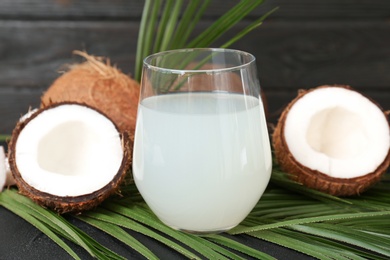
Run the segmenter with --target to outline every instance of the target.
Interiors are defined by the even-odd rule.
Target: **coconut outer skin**
[[[18,137],[23,128],[40,113],[45,110],[64,104],[76,104],[86,106],[104,115],[109,119],[105,114],[90,106],[83,104],[72,102],[60,102],[44,108],[41,108],[24,120],[19,121],[13,131],[8,147],[8,157],[10,169],[20,194],[27,196],[38,204],[44,207],[49,208],[60,214],[69,213],[78,213],[95,208],[97,206],[114,193],[119,193],[120,184],[124,181],[126,175],[130,169],[132,158],[132,144],[130,134],[126,131],[120,134],[123,148],[123,158],[119,170],[108,184],[92,193],[78,196],[58,196],[41,191],[29,185],[22,177],[18,169],[16,164],[15,149]]]
[[[92,56],[83,52],[75,51],[75,53],[87,59],[85,62],[70,66],[69,70],[56,79],[41,97],[41,107],[49,106],[54,103],[63,102],[71,102],[84,103],[101,111],[107,115],[119,128],[121,132],[126,131],[134,133],[136,121],[138,103],[140,88],[139,83],[123,73],[118,69],[110,65],[109,60],[104,63],[102,58]]]
[[[381,180],[382,175],[384,175],[390,164],[390,151],[388,152],[384,161],[373,171],[363,176],[352,178],[338,178],[332,177],[316,170],[313,170],[298,162],[291,153],[286,142],[284,135],[284,130],[286,118],[292,106],[301,98],[306,94],[319,88],[338,87],[345,88],[354,91],[350,86],[344,85],[324,85],[304,91],[300,91],[295,99],[293,99],[283,111],[280,117],[272,136],[272,140],[276,159],[282,170],[286,172],[290,178],[310,188],[335,196],[348,196],[359,195]],[[384,112],[380,106],[371,100],[376,105]],[[388,121],[386,114],[384,113],[385,117]]]

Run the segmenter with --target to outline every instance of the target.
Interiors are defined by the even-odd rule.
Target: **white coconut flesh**
[[[4,186],[5,186],[7,177],[7,173],[6,160],[5,154],[3,146],[0,146],[0,191],[2,191]]]
[[[355,91],[340,87],[329,87],[327,88],[319,88],[306,94],[292,106],[286,118],[284,133],[286,142],[291,153],[298,162],[312,170],[316,170],[332,177],[341,178],[351,178],[363,176],[374,171],[385,159],[388,153],[390,145],[390,136],[388,122],[383,112],[367,98]]]
[[[59,196],[76,196],[88,194],[98,190],[108,184],[118,172],[123,158],[123,153],[121,138],[114,124],[107,117],[92,109],[81,105],[67,104],[45,110],[32,119],[22,130],[19,134],[15,148],[15,161],[21,176],[26,183],[40,191]]]

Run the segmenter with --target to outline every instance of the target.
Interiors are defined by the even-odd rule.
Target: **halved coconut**
[[[5,187],[8,187],[16,185],[16,183],[13,177],[12,173],[10,169],[9,162],[7,157],[5,157],[5,161],[4,164],[5,162],[6,174],[6,178]]]
[[[2,191],[4,186],[6,185],[7,173],[6,163],[6,159],[4,150],[3,146],[0,146],[0,191]]]
[[[309,187],[337,196],[345,196],[359,194],[378,181],[389,166],[390,160],[390,132],[387,117],[379,106],[361,94],[347,86],[322,86],[300,93],[283,111],[273,135],[273,143],[276,157],[282,169],[288,173],[296,180]]]
[[[28,196],[40,204],[53,209],[59,213],[72,212],[79,212],[94,207],[116,191],[129,168],[131,161],[131,151],[129,135],[125,132],[121,134],[116,126],[107,116],[95,109],[83,104],[73,103],[57,103],[45,108],[40,109],[33,113],[26,119],[19,122],[13,132],[9,145],[9,162],[11,170],[20,192]]]

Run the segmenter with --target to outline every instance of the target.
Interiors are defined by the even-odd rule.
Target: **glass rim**
[[[165,72],[169,72],[173,74],[198,73],[211,73],[226,72],[235,71],[248,66],[256,61],[256,57],[252,54],[248,52],[240,50],[235,49],[223,48],[184,48],[180,49],[177,49],[158,52],[147,56],[143,61],[143,64],[147,69],[151,69],[157,71]],[[198,70],[190,69],[175,69],[163,67],[158,66],[150,64],[151,60],[157,57],[165,55],[172,53],[177,53],[192,52],[195,51],[206,51],[218,53],[236,53],[243,57],[244,56],[251,58],[247,62],[243,62],[243,63],[239,65],[226,67],[222,68],[204,69],[196,69]]]

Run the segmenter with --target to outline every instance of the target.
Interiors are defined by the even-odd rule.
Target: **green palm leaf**
[[[345,227],[341,228],[338,225],[321,223],[314,224],[308,225],[295,225],[289,228],[293,230],[321,237],[323,237],[338,241],[344,243],[346,243],[381,254],[384,256],[390,257],[390,250],[388,246],[390,243],[389,239],[386,239],[382,237],[379,237],[373,234],[369,234],[361,231],[350,228]]]
[[[6,195],[0,195],[0,205],[1,205],[28,222],[33,225],[39,230],[43,233],[47,235],[54,242],[61,247],[71,256],[75,259],[81,259],[77,255],[59,236],[54,232],[50,229],[44,221],[40,221],[35,217],[27,210],[23,204],[16,203],[18,202],[13,200]],[[9,193],[11,191],[5,191],[3,194]]]
[[[80,219],[91,225],[116,238],[120,241],[132,248],[148,259],[157,259],[159,258],[145,246],[128,233],[123,229],[116,224],[118,223],[111,223],[104,221],[100,220],[97,218],[90,218],[83,216],[84,217],[80,217]]]
[[[70,223],[64,218],[62,216],[58,215],[51,211],[41,207],[29,199],[17,193],[16,188],[3,191],[0,195],[0,204],[9,210],[27,221],[45,234],[72,256],[76,259],[79,259],[76,255],[60,238],[64,238],[82,247],[92,256],[99,258],[124,259],[115,253],[101,245],[85,233]]]
[[[164,9],[159,1],[146,0],[139,31],[136,56],[134,77],[138,82],[141,76],[142,60],[151,53],[163,51],[170,49],[202,47],[206,47],[211,45],[224,34],[232,28],[252,11],[263,3],[265,0],[242,0],[196,37],[190,41],[188,40],[193,30],[196,26],[210,2],[210,0],[199,0],[189,1],[184,11],[182,13],[183,0],[166,0]],[[242,31],[221,46],[225,48],[229,46],[262,24],[263,20],[276,10],[276,8],[265,14]],[[162,9],[160,16],[160,20],[157,20],[158,14],[158,9]],[[151,37],[156,34],[156,38]]]
[[[390,236],[388,217],[390,210],[390,204],[383,210],[373,211],[370,206],[372,194],[376,194],[381,190],[380,186],[373,188],[371,193],[361,197],[348,199],[346,203],[335,200],[324,201],[307,197],[295,192],[291,192],[284,188],[277,188],[273,179],[270,187],[263,196],[254,210],[237,228],[233,229],[231,233],[244,233],[254,237],[272,242],[321,259],[350,259],[373,258],[384,259],[390,255],[388,247]],[[163,243],[189,258],[196,258],[198,253],[208,258],[238,258],[237,252],[262,259],[270,258],[257,250],[238,243],[229,237],[218,235],[203,237],[194,236],[173,230],[159,221],[139,196],[121,198],[112,198],[96,209],[85,213],[78,217],[90,224],[95,226],[146,255],[150,254],[147,249],[133,241],[123,228],[132,230],[146,235]],[[15,189],[4,191],[0,196],[0,203],[36,226],[55,241],[60,241],[59,236],[63,237],[77,244],[81,243],[96,255],[106,255],[111,253],[107,250],[99,249],[97,244],[86,238],[76,229],[67,230],[70,225],[60,216],[40,207],[26,198],[17,194]],[[191,252],[182,247],[182,243],[191,248]],[[312,217],[300,217],[306,215],[308,208]],[[74,254],[69,248],[63,247],[70,255]],[[381,193],[385,201],[390,195]],[[313,211],[313,205],[317,206],[316,217]],[[132,192],[136,190],[134,184],[130,184]],[[272,205],[272,200],[284,202]],[[331,207],[335,209],[328,214]],[[379,201],[381,196],[374,199]],[[263,216],[260,208],[264,209]],[[181,242],[180,246],[177,241]]]
[[[137,221],[151,228],[159,231],[163,233],[167,236],[186,245],[208,258],[215,259],[223,259],[224,257],[220,254],[212,249],[210,248],[214,245],[209,244],[205,245],[203,240],[199,237],[180,232],[173,230],[162,223],[160,221],[144,203],[134,204],[130,207],[126,202],[122,200],[120,204],[116,203],[106,203],[105,206],[108,209],[121,215],[125,216],[130,219]],[[177,251],[181,254],[183,252]]]
[[[129,218],[115,212],[106,210],[102,208],[100,208],[92,212],[88,212],[78,217],[82,220],[99,228],[99,221],[105,222],[111,225],[117,225],[124,228],[135,231],[142,234],[154,239],[166,245],[179,252],[185,256],[192,259],[197,259],[197,256],[191,252],[175,242],[170,240],[149,228]],[[131,241],[129,241],[128,245],[136,250],[140,252],[142,250],[133,247]],[[111,235],[115,236],[115,232]],[[102,230],[107,233],[109,233],[105,230]]]
[[[258,259],[268,260],[274,259],[274,258],[260,251],[254,249],[243,244],[221,235],[213,235],[206,238],[209,240],[229,248],[247,255]]]

